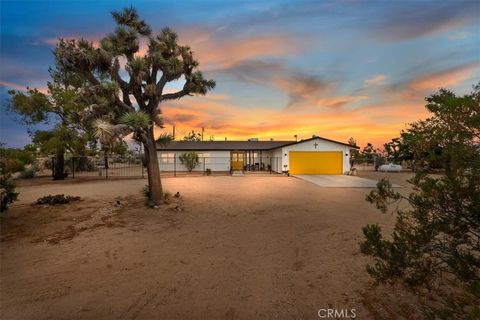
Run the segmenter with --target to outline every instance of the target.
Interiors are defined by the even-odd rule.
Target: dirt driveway
[[[320,187],[333,188],[375,188],[378,181],[376,179],[372,179],[355,176],[339,175],[296,175],[294,176],[303,180],[310,182]],[[397,188],[402,187],[397,184],[393,184],[392,186]]]
[[[1,319],[318,319],[317,310],[327,308],[356,309],[357,319],[415,319],[418,312],[414,299],[402,289],[373,288],[371,280],[364,269],[369,259],[360,254],[358,244],[362,237],[361,228],[368,223],[378,223],[387,230],[391,229],[395,217],[380,214],[363,199],[368,189],[347,189],[321,188],[299,179],[278,176],[270,177],[227,177],[210,177],[171,178],[163,180],[165,188],[172,193],[179,191],[182,196],[159,209],[147,209],[139,192],[146,180],[126,180],[52,184],[20,187],[20,201],[1,217]],[[83,200],[74,204],[52,207],[38,206],[31,204],[39,195],[61,193],[81,196]]]

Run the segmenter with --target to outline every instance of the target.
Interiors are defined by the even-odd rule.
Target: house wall
[[[213,171],[230,171],[230,161],[231,151],[195,151],[199,156],[200,164],[192,171],[204,171],[204,169],[209,168]],[[180,161],[179,156],[186,151],[157,151],[157,155],[159,160],[159,166],[161,171],[188,171],[186,167]],[[264,170],[268,170],[268,166],[271,165],[273,171],[281,172],[281,149],[276,153],[269,151],[262,151],[262,157],[260,158],[260,151],[255,151],[256,155],[251,158],[252,162],[251,165],[260,164],[260,160],[263,164]],[[245,151],[245,162],[248,163],[247,154]]]
[[[272,156],[274,161],[272,161],[272,170],[276,172],[281,173],[282,172],[283,158],[282,148],[278,148],[271,151],[271,156]]]
[[[346,172],[350,170],[349,160],[350,154],[350,147],[332,142],[319,139],[311,140],[284,147],[273,150],[274,153],[280,155],[282,160],[281,163],[281,171],[275,171],[279,172],[289,170],[289,152],[294,151],[340,151],[343,153],[343,157],[342,162],[343,172]],[[315,148],[315,143],[318,145]]]
[[[204,169],[209,168],[213,171],[230,171],[230,151],[195,151],[199,156],[200,164],[192,171],[204,171]],[[161,171],[174,171],[176,166],[176,171],[188,171],[186,167],[180,162],[179,156],[186,151],[157,151],[157,154],[159,162],[159,166]]]

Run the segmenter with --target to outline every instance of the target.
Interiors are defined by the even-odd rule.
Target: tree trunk
[[[144,143],[145,157],[148,176],[149,192],[149,206],[153,206],[162,204],[163,200],[163,191],[160,176],[160,172],[157,154],[156,145],[153,134],[153,127],[150,134],[149,134],[147,143]]]
[[[53,167],[54,172],[53,173],[53,180],[63,180],[65,179],[64,172],[64,153],[62,152],[60,152],[55,155]]]

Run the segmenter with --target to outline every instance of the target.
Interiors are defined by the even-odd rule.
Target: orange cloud
[[[375,75],[369,79],[368,79],[365,81],[365,85],[378,85],[383,83],[387,80],[387,76],[380,74],[376,75]]]
[[[441,87],[451,87],[461,83],[463,81],[469,79],[472,74],[480,67],[480,62],[475,62],[459,66],[442,71],[426,75],[413,80],[409,84],[410,88],[418,91],[435,90]]]
[[[162,108],[166,126],[163,130],[170,131],[172,125],[176,125],[177,139],[192,129],[199,131],[204,127],[206,137],[213,136],[218,140],[223,140],[226,136],[230,140],[244,140],[248,138],[255,137],[262,139],[292,140],[295,134],[302,138],[308,138],[315,134],[345,142],[352,136],[362,145],[370,142],[379,147],[392,138],[398,136],[400,131],[405,128],[406,124],[425,117],[427,113],[421,102],[417,104],[389,104],[387,109],[383,104],[370,105],[354,110],[330,109],[320,111],[311,109],[300,112],[296,110],[265,108],[261,106],[254,108],[245,109],[228,101],[209,100],[203,97],[188,97],[179,101],[166,103]]]
[[[17,90],[22,91],[26,91],[28,87],[29,88],[33,89],[34,88],[26,85],[21,85],[16,83],[5,81],[0,81],[0,86],[3,86],[8,88]],[[46,87],[39,87],[41,88],[36,88],[42,93],[47,94],[48,92],[48,88]]]

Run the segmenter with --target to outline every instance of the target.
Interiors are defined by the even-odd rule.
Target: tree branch
[[[167,81],[167,77],[164,72],[162,75],[162,76],[156,85],[156,90],[157,96],[161,96],[163,92],[164,86],[166,85]]]
[[[129,83],[128,83],[121,78],[119,74],[120,65],[117,57],[115,60],[111,68],[110,67],[110,72],[112,79],[118,83],[123,91],[127,89],[129,87]]]
[[[186,95],[190,95],[189,91],[184,88],[184,89],[181,90],[177,92],[168,94],[161,95],[160,101],[170,100],[179,99]]]

